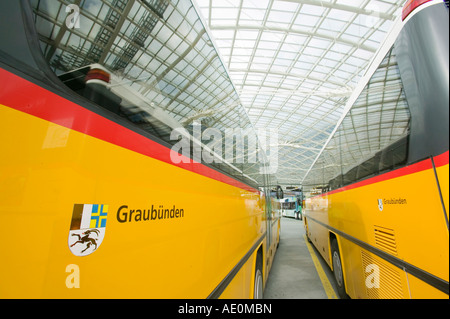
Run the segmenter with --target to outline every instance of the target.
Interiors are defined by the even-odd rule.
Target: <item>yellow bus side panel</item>
[[[449,218],[449,166],[448,164],[437,168],[436,171],[439,179],[440,187],[442,195],[442,199],[443,199],[446,212],[447,216],[447,221]]]
[[[234,280],[227,287],[220,297],[222,299],[247,298],[253,298],[254,288],[254,281],[257,249],[253,254],[242,267],[236,275]],[[250,283],[245,285],[241,283]]]
[[[103,141],[0,105],[1,147],[3,154],[0,158],[0,254],[0,298],[39,298],[43,297],[62,298],[203,298],[208,296],[265,231],[264,212],[258,195],[142,155]],[[109,204],[105,237],[100,247],[89,256],[75,257],[68,248],[68,239],[73,207],[77,204]],[[168,208],[176,207],[184,210],[184,217],[156,220],[119,222],[117,217],[118,207],[128,205],[128,210],[149,209],[161,206]],[[80,288],[68,288],[67,283],[79,278]],[[75,265],[80,271],[72,271],[70,265]],[[246,297],[249,291],[244,291],[238,297]],[[245,268],[245,279],[249,270]]]
[[[449,272],[449,243],[448,232],[433,169],[431,168],[410,174],[357,188],[328,195],[314,197],[309,202],[307,215],[379,249],[442,279],[448,282]],[[378,296],[388,296],[383,294],[368,294],[365,283],[366,275],[363,271],[363,263],[362,258],[369,260],[377,257],[371,254],[367,257],[362,255],[363,249],[354,243],[346,240],[339,240],[345,244],[340,248],[344,266],[344,274],[349,295],[353,298],[364,298]],[[402,290],[396,297],[408,297],[410,287],[412,298],[424,295],[418,292],[425,283],[416,286],[417,279],[412,280],[413,275],[399,271],[398,280],[402,286]],[[330,265],[329,251],[323,252],[327,247],[327,231],[325,227],[317,227],[308,219],[308,227],[311,233],[311,240],[317,237],[316,246]],[[438,298],[443,296],[442,292],[430,286],[427,290],[427,298]],[[398,272],[398,268],[391,265]]]
[[[327,263],[332,268],[329,249],[329,230],[325,227],[311,219],[307,219],[308,228],[309,236],[311,241]],[[315,211],[314,218],[316,218],[318,214]]]

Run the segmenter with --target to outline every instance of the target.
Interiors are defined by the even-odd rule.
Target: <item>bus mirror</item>
[[[276,195],[277,199],[282,199],[284,198],[284,194],[282,189],[281,186],[277,185],[276,191]]]

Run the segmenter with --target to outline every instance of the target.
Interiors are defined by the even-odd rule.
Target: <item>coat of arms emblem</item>
[[[108,205],[98,204],[75,204],[73,210],[72,218],[68,241],[69,248],[72,253],[77,256],[86,256],[96,251],[101,244],[105,235],[106,225],[108,210]]]

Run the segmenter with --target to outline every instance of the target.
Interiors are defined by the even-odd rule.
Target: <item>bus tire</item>
[[[308,242],[309,243],[313,244],[312,243],[312,242],[309,236],[309,232],[308,223],[306,219],[304,219],[303,224],[304,222],[305,235]]]
[[[280,228],[279,223],[281,222],[278,222],[277,235],[277,249],[279,248],[280,240]]]
[[[254,299],[263,299],[263,282],[262,263],[262,259],[261,254],[258,254],[257,257],[255,269],[254,288],[253,300]]]
[[[332,261],[333,269],[333,273],[336,280],[337,288],[339,297],[342,299],[346,299],[349,297],[346,293],[345,283],[344,280],[342,263],[340,254],[338,244],[336,239],[333,239],[331,243]]]

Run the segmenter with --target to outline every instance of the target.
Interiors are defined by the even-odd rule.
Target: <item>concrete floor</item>
[[[304,235],[305,231],[303,221],[282,217],[281,224],[280,243],[274,259],[264,293],[264,299],[327,299],[328,297],[310,253],[306,244]],[[336,284],[332,272],[315,248],[313,250],[319,261],[330,283],[337,295]]]

